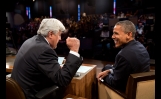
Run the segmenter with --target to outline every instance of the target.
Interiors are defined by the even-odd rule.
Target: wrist
[[[106,70],[106,73],[109,74],[110,72],[110,70]]]
[[[70,49],[70,51],[73,51],[78,53],[78,50],[76,49]]]
[[[76,55],[78,57],[80,57],[79,53],[72,50],[71,49],[69,53]]]

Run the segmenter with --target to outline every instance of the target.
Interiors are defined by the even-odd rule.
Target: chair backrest
[[[13,79],[9,76],[11,75],[7,75],[6,78],[6,99],[26,99],[25,95],[22,89],[18,83]],[[59,99],[59,95],[58,97],[56,93],[59,89],[59,87],[55,85],[52,86],[47,88],[45,88],[36,93],[35,97],[38,99],[49,99],[49,97],[52,97],[52,99],[57,99],[57,96]]]
[[[99,99],[155,99],[155,71],[150,71],[148,72],[138,73],[132,74],[129,76],[126,88],[126,93],[122,92],[118,90],[117,90],[106,83],[100,84],[99,82],[98,85],[98,93]]]
[[[148,72],[140,73],[132,74],[130,75],[128,81],[127,85],[126,90],[127,99],[155,99],[155,71],[152,71]]]
[[[23,91],[16,81],[9,77],[6,77],[6,99],[26,99]]]

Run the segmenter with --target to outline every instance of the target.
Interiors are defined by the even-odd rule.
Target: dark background
[[[7,12],[12,12],[19,13],[23,15],[25,15],[26,11],[26,7],[29,6],[31,11],[31,16],[32,18],[44,16],[49,16],[49,6],[52,6],[52,9],[53,17],[64,15],[69,16],[73,16],[77,18],[77,13],[78,15],[77,8],[78,10],[78,5],[79,3],[81,8],[80,11],[81,13],[85,12],[87,15],[92,14],[100,14],[109,13],[109,14],[113,13],[113,1],[115,0],[35,0],[33,3],[33,0],[7,0],[6,11]],[[131,10],[131,9],[135,11],[137,9],[144,9],[148,11],[154,12],[154,4],[155,2],[151,0],[116,0],[116,13],[122,11],[122,10],[126,11],[127,10]]]

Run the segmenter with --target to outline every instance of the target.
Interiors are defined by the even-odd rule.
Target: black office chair
[[[26,99],[26,98],[22,89],[19,85],[15,80],[11,78],[6,76],[6,99]],[[47,88],[44,89],[40,91],[35,95],[37,98],[38,99],[48,99],[48,98],[51,94],[53,98],[51,99],[57,99],[53,97],[56,97],[56,91],[60,88],[58,86],[54,85],[54,86]]]

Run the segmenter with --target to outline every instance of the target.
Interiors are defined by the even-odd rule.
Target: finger
[[[66,41],[68,41],[69,37],[67,37]]]
[[[100,78],[99,78],[96,80],[100,81]]]
[[[98,79],[100,75],[98,73],[97,78]]]
[[[67,40],[69,37],[66,38],[66,39]]]
[[[102,78],[101,76],[102,76],[100,72],[97,77],[97,79]]]
[[[105,82],[104,81],[101,77],[100,80],[101,82]]]
[[[98,77],[97,80],[99,81]]]

